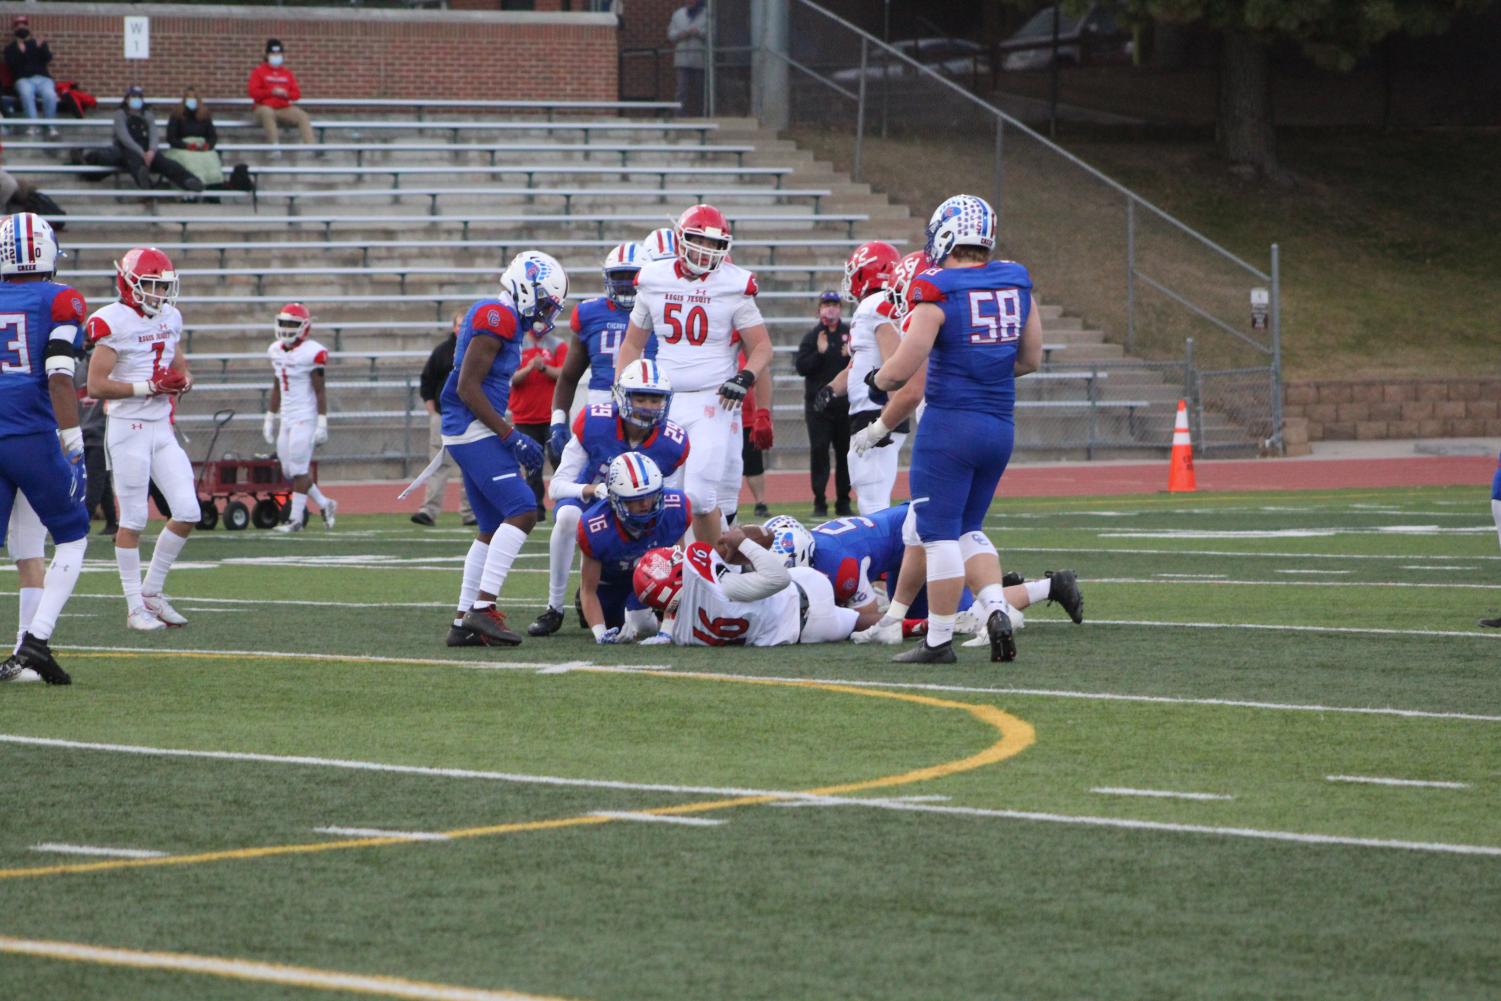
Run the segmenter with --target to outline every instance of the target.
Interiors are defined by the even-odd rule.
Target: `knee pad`
[[[962,559],[966,563],[975,556],[983,554],[998,556],[997,552],[993,544],[983,532],[975,531],[966,533],[958,540]]]
[[[557,533],[572,534],[576,529],[581,519],[582,508],[575,505],[569,504],[559,506],[554,509],[553,516],[554,521],[553,532]]]
[[[943,580],[965,577],[964,562],[959,542],[955,540],[943,540],[923,544],[927,560],[927,577],[929,581]]]

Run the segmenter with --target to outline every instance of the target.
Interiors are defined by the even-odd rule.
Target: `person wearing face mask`
[[[41,117],[49,120],[56,118],[58,99],[54,83],[47,68],[53,55],[45,38],[31,35],[28,15],[18,14],[13,19],[13,39],[4,51],[4,59],[13,79],[18,99],[27,118],[35,120],[39,117],[37,103],[41,99]],[[49,126],[47,132],[48,139],[57,139],[60,134],[56,128]],[[32,126],[29,134],[38,135],[38,127]]]
[[[248,93],[254,104],[254,115],[266,134],[266,141],[274,146],[279,143],[278,124],[297,127],[303,144],[314,145],[315,139],[309,116],[295,103],[300,99],[301,93],[295,74],[284,65],[284,48],[279,39],[267,40],[264,61],[253,70],[249,78]]]
[[[180,164],[159,153],[159,130],[153,114],[146,108],[143,88],[132,85],[113,118],[112,147],[90,150],[83,157],[85,164],[112,167],[128,171],[142,189],[154,188],[153,174],[162,176],[174,186],[194,192],[200,192],[204,186],[201,180]]]
[[[836,514],[850,516],[850,480],[847,455],[849,445],[848,404],[842,396],[824,411],[815,410],[813,402],[819,391],[849,365],[849,327],[842,319],[841,299],[838,292],[830,290],[820,296],[818,323],[805,334],[798,349],[796,367],[805,380],[805,418],[809,435],[811,484],[815,504],[813,512],[814,517],[826,517],[828,513],[825,496],[830,469],[829,450],[832,445],[835,458]]]
[[[167,130],[168,149],[162,152],[163,156],[179,164],[199,179],[205,187],[224,184],[225,178],[222,161],[216,149],[217,135],[210,110],[199,98],[195,88],[189,87],[185,92],[183,100],[168,119]]]

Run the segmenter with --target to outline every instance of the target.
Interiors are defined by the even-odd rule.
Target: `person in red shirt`
[[[299,130],[302,143],[312,145],[316,142],[309,117],[295,102],[301,98],[300,88],[293,72],[284,66],[284,49],[280,39],[267,40],[264,61],[252,71],[248,84],[248,94],[254,103],[254,116],[264,130],[269,144],[279,144],[278,124],[294,126]]]
[[[546,447],[548,440],[554,390],[568,352],[568,344],[550,335],[539,339],[529,330],[525,336],[519,365],[511,379],[512,390],[509,401],[510,421],[515,428]],[[537,516],[539,521],[546,521],[546,510],[543,504],[543,485],[542,470],[539,466],[528,474],[528,483],[537,499]]]

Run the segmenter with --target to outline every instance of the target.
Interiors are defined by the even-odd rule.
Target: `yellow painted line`
[[[947,700],[924,695],[819,682],[726,676],[702,672],[636,671],[623,676],[716,681],[724,683],[812,689],[871,698],[887,699],[935,708],[964,711],[1000,734],[999,739],[978,753],[959,759],[892,775],[804,790],[805,795],[838,795],[933,780],[986,766],[1017,755],[1036,742],[1032,725],[993,706]],[[370,837],[296,844],[266,846],[140,859],[123,859],[86,863],[0,869],[0,879],[7,879],[211,863],[394,845],[432,844],[399,837]],[[590,814],[579,816],[473,827],[437,832],[450,839],[469,838],[618,823],[618,818]],[[693,814],[782,801],[785,796],[756,795],[638,810],[632,812],[659,815]],[[205,659],[240,659],[238,654],[190,654],[170,651],[166,652]],[[102,658],[153,655],[149,652],[89,655]],[[620,674],[607,669],[577,668],[578,673]],[[324,658],[364,663],[366,658],[328,656]],[[434,661],[414,658],[411,663],[427,665]],[[393,657],[382,664],[403,663]]]
[[[394,977],[324,970],[314,968],[175,952],[143,951],[53,940],[25,939],[0,935],[0,952],[99,965],[203,974],[233,980],[280,984],[294,987],[425,1001],[568,1001],[562,998],[509,991],[473,988]]]

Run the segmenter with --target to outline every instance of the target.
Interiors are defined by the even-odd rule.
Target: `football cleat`
[[[54,659],[47,642],[27,633],[24,637],[13,658],[25,668],[32,670],[49,685],[71,685],[71,678]]]
[[[297,521],[288,521],[274,526],[273,531],[286,534],[304,531],[304,525],[302,521]]]
[[[853,643],[864,644],[899,645],[902,640],[903,627],[901,621],[892,621],[884,624],[880,622],[866,629],[852,634],[850,638]]]
[[[1008,571],[1003,574],[1002,587],[1009,587],[1025,583],[1025,577],[1021,574],[1015,571]]]
[[[563,611],[549,606],[533,623],[528,626],[527,635],[534,637],[542,637],[551,635],[559,631],[565,619]]]
[[[997,609],[991,613],[985,625],[990,645],[992,662],[1012,662],[1017,654],[1013,626],[1009,617],[1004,611]]]
[[[1486,619],[1479,620],[1479,625],[1483,627],[1496,628],[1501,628],[1501,617]]]
[[[946,664],[955,663],[957,658],[953,650],[952,641],[936,646],[930,646],[925,642],[919,644],[912,649],[899,654],[892,658],[892,662],[903,663],[925,663]]]
[[[339,504],[331,498],[328,498],[325,505],[320,507],[320,515],[324,524],[326,529],[331,529],[335,527],[336,513]]]
[[[1071,570],[1046,571],[1046,576],[1052,580],[1048,601],[1060,604],[1075,624],[1082,624],[1083,620],[1084,599],[1078,585],[1075,572]]]
[[[980,616],[980,611],[974,604],[970,607],[959,611],[955,617],[954,628],[955,633],[975,634],[984,632],[984,621]]]
[[[483,609],[472,609],[463,616],[462,623],[463,627],[480,634],[487,641],[487,645],[503,645],[514,646],[522,644],[522,637],[507,627],[505,613],[491,606]]]
[[[147,610],[168,626],[173,627],[180,627],[186,625],[188,620],[173,608],[164,595],[149,595],[143,594],[142,597]]]
[[[146,607],[142,606],[129,611],[127,619],[127,626],[131,629],[142,631],[158,631],[166,628],[166,623],[158,617]]]
[[[460,625],[452,624],[446,638],[446,646],[453,647],[489,646],[489,644],[483,635]]]

